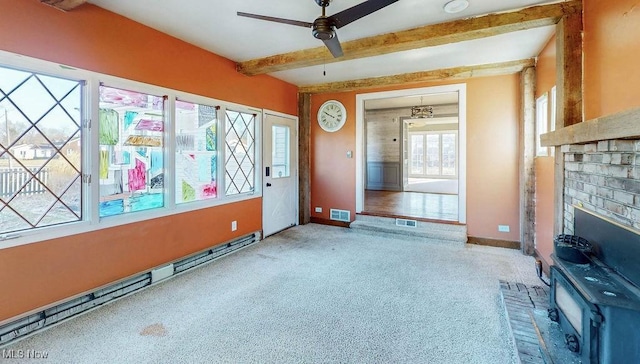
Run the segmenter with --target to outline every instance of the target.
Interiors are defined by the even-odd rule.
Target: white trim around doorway
[[[459,98],[459,128],[458,132],[459,142],[459,171],[458,216],[458,222],[462,223],[466,223],[466,117],[466,84],[453,84],[449,85],[389,91],[377,92],[356,95],[356,213],[362,212],[364,208],[364,116],[365,112],[364,105],[366,100],[411,96],[418,96],[428,94],[432,94],[458,92]]]

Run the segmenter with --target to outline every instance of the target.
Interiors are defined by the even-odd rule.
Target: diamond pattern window
[[[81,143],[83,135],[81,126],[83,82],[13,69],[0,66],[0,234],[74,222],[82,220],[82,158]]]
[[[226,195],[234,195],[253,192],[255,188],[255,123],[256,115],[244,112],[239,112],[231,110],[226,110],[225,113],[225,177]]]

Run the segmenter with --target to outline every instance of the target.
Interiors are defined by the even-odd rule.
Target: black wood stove
[[[551,292],[549,317],[560,324],[566,340],[567,349],[575,353],[583,363],[640,363],[640,233],[576,207],[574,219],[574,234],[588,241],[588,246],[576,246],[580,253],[585,255],[579,259],[569,258],[556,247],[554,257],[554,264],[551,268]]]

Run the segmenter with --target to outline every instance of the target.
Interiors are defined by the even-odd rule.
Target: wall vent
[[[235,240],[162,267],[119,282],[72,299],[57,305],[0,326],[0,347],[14,340],[33,333],[38,330],[52,325],[108,302],[139,290],[154,283],[214,259],[238,250],[259,241],[260,234],[253,234]]]
[[[417,222],[416,220],[404,219],[396,219],[396,225],[398,226],[407,227],[411,227],[416,228],[417,226]]]
[[[332,209],[330,209],[330,219],[333,220],[346,222],[350,222],[350,211],[346,210]]]

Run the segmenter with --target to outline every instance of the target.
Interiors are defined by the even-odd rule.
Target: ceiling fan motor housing
[[[322,40],[328,40],[334,37],[335,35],[334,27],[333,26],[327,17],[319,17],[314,21],[312,29],[312,33],[315,38]]]

